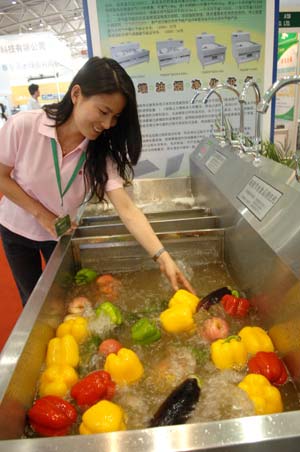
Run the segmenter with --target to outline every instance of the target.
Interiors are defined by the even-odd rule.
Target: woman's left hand
[[[166,251],[156,260],[159,264],[161,272],[165,274],[169,280],[172,286],[175,291],[179,290],[180,285],[190,292],[196,295],[195,291],[189,282],[182,273],[176,264],[167,251]]]

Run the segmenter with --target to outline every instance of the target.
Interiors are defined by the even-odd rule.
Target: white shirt
[[[41,106],[37,99],[36,99],[32,97],[30,97],[30,98],[27,105],[28,109],[29,110],[33,110],[40,109],[41,107]]]

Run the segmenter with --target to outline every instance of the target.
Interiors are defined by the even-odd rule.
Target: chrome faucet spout
[[[225,120],[224,109],[224,105],[222,97],[214,88],[210,89],[209,88],[208,92],[205,97],[204,97],[202,102],[206,105],[211,95],[215,94],[218,98],[220,102],[221,106],[221,122],[222,132],[226,131],[225,130]]]
[[[260,113],[265,113],[268,109],[271,100],[276,93],[283,87],[289,84],[296,84],[300,83],[300,77],[299,75],[295,75],[293,76],[287,76],[280,79],[273,83],[273,84],[265,93],[260,103],[259,103],[257,107],[257,111]]]
[[[252,88],[254,92],[255,96],[255,101],[257,105],[260,103],[261,99],[261,95],[259,87],[256,81],[251,77],[252,78],[249,77],[245,82],[243,88],[239,97],[239,100],[242,102],[246,102],[247,93],[250,87],[251,88]]]
[[[225,121],[224,108],[222,96],[217,92],[213,89],[207,88],[201,88],[196,92],[191,100],[191,104],[194,104],[196,99],[202,91],[203,92],[207,92],[206,96],[205,97],[202,102],[205,104],[206,104],[209,97],[214,93],[218,98],[221,104],[221,123],[222,133],[224,132],[225,128]]]
[[[228,83],[219,83],[213,88],[216,90],[226,89],[231,91],[235,93],[238,98],[240,106],[240,120],[239,131],[239,135],[242,136],[244,135],[244,102],[242,102],[239,100],[240,94],[240,92],[232,85]]]
[[[261,101],[261,95],[259,87],[257,83],[253,78],[253,77],[248,76],[245,80],[245,82],[243,88],[239,97],[239,101],[243,103],[246,103],[246,99],[248,91],[251,87],[253,90],[255,95],[255,99],[256,105],[257,107]],[[260,115],[256,108],[255,125],[255,139],[254,137],[255,146],[257,147],[257,151],[260,152],[258,148],[260,144]]]

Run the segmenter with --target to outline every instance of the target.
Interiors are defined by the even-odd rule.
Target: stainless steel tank
[[[212,140],[201,142],[191,157],[191,177],[186,179],[177,198],[193,198],[193,205],[167,213],[149,215],[159,236],[174,257],[189,256],[192,262],[224,262],[240,288],[255,301],[264,326],[274,332],[273,340],[284,356],[285,361],[299,392],[300,366],[300,325],[299,242],[300,213],[296,209],[300,194],[294,183],[291,170],[266,160],[261,168],[255,168],[250,161],[241,159],[228,148],[222,149]],[[5,346],[0,359],[0,397],[2,401],[0,408],[0,451],[36,452],[41,450],[48,451],[123,451],[137,452],[144,451],[253,451],[276,452],[285,448],[291,452],[299,450],[300,432],[300,411],[292,411],[274,415],[249,417],[203,423],[102,434],[54,438],[22,439],[26,410],[31,406],[38,377],[45,355],[47,344],[64,315],[64,302],[70,278],[79,266],[91,266],[100,271],[117,270],[138,271],[141,267],[150,268],[155,265],[138,244],[126,232],[113,215],[106,215],[105,221],[93,218],[86,212],[82,218],[82,225],[73,236],[64,237],[57,246],[45,271]],[[243,191],[254,175],[273,187],[282,194],[260,221],[246,205]],[[164,182],[152,180],[144,183],[150,199],[157,185],[163,193]],[[172,182],[165,182],[172,199]],[[142,180],[136,192],[144,188]]]

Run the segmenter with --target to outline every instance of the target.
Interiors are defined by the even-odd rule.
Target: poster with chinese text
[[[189,155],[203,137],[213,134],[220,119],[221,103],[218,96],[211,96],[205,106],[203,100],[211,83],[226,83],[228,79],[240,92],[247,76],[253,77],[263,92],[265,81],[266,60],[271,69],[273,64],[273,52],[266,52],[267,40],[273,40],[273,36],[266,36],[268,23],[273,23],[274,3],[267,0],[233,0],[229,2],[225,0],[206,1],[198,0],[107,0],[88,0],[89,16],[91,20],[93,55],[112,57],[123,66],[131,77],[136,87],[143,140],[143,155],[135,171],[137,177],[170,177],[185,176],[189,174]],[[237,94],[225,89],[220,91],[223,101],[225,114],[235,133],[239,133],[240,109]],[[255,95],[251,91],[245,109],[245,134],[253,138],[255,117]],[[201,92],[192,105],[191,100],[199,88]]]

